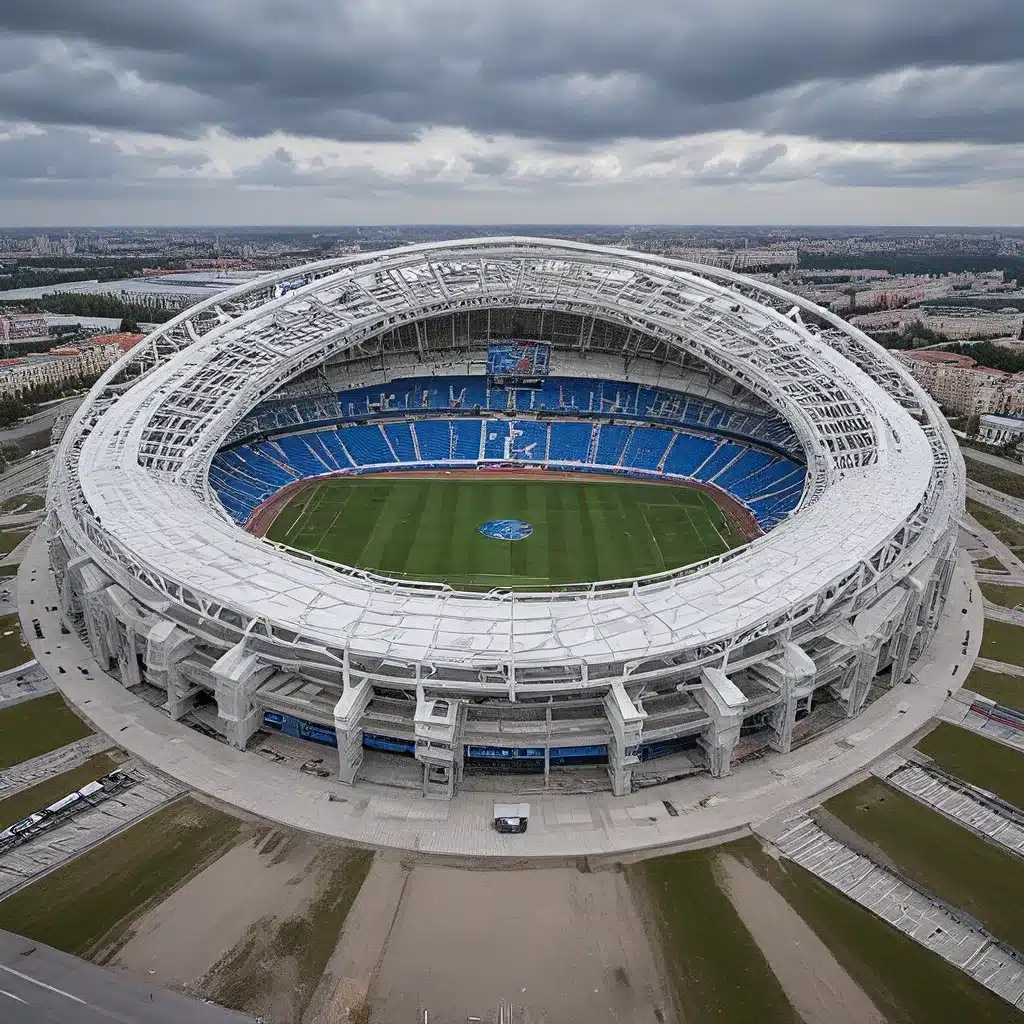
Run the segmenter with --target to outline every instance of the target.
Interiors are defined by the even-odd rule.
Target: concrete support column
[[[722,670],[705,668],[701,674],[702,688],[693,693],[702,708],[710,717],[711,721],[699,738],[699,743],[705,753],[712,776],[718,778],[730,775],[732,754],[739,737],[747,703],[747,698]]]
[[[71,596],[71,607],[80,612],[86,633],[86,640],[96,659],[104,670],[109,670],[117,654],[119,642],[114,625],[110,620],[105,593],[113,581],[88,558],[78,558],[69,563],[65,579],[69,582]]]
[[[249,739],[261,726],[261,717],[254,703],[255,690],[277,669],[261,661],[257,655],[246,652],[244,639],[226,652],[211,668],[215,686],[215,696],[218,707],[218,716],[229,744],[238,749],[244,749]]]
[[[768,723],[772,731],[770,746],[778,752],[787,753],[791,750],[793,729],[795,724],[798,701],[813,689],[816,667],[814,662],[801,647],[793,643],[784,643],[781,658],[758,666],[758,671],[778,690],[780,700],[770,711]]]
[[[174,720],[179,720],[192,709],[199,689],[184,676],[178,664],[195,649],[197,639],[168,620],[162,620],[154,625],[147,634],[145,660],[151,684],[164,688],[167,695],[167,706],[170,717]]]
[[[444,697],[427,697],[423,685],[418,685],[416,710],[414,720],[416,744],[415,757],[423,764],[423,796],[452,799],[462,778],[464,755],[462,734],[465,714],[464,704],[461,700]]]
[[[363,759],[363,731],[361,722],[373,694],[373,687],[366,679],[358,682],[350,682],[346,684],[342,695],[334,709],[334,719],[339,751],[339,781],[348,784],[354,783]]]
[[[611,741],[608,748],[609,759],[608,770],[613,792],[617,796],[628,795],[631,791],[633,765],[640,763],[638,754],[646,712],[632,700],[621,681],[614,681],[604,699],[604,708],[611,730]]]
[[[918,646],[918,639],[922,631],[921,618],[927,588],[923,582],[913,576],[904,581],[910,595],[904,619],[892,643],[892,657],[891,678],[893,685],[904,682],[909,677],[909,667]]]

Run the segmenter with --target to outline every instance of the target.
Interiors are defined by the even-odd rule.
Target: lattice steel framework
[[[64,436],[51,484],[49,506],[68,551],[87,556],[143,603],[185,623],[192,632],[222,646],[246,635],[264,656],[283,664],[339,667],[355,656],[403,675],[428,673],[439,688],[470,673],[483,689],[509,689],[539,673],[577,687],[649,665],[750,664],[813,625],[854,615],[948,542],[963,502],[963,465],[944,420],[913,380],[874,342],[827,311],[774,287],[721,269],[569,242],[519,238],[493,238],[423,245],[317,263],[239,286],[182,314],[153,333],[103,377]],[[357,350],[397,327],[454,311],[503,308],[562,311],[611,321],[699,359],[749,390],[791,423],[807,456],[808,482],[801,507],[792,520],[750,545],[699,565],[638,580],[602,582],[551,594],[462,594],[440,585],[403,583],[275,550],[234,528],[210,490],[206,476],[213,456],[240,417],[283,384],[340,353]]]

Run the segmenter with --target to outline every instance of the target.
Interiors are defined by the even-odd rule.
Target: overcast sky
[[[1024,224],[1024,0],[474,0],[12,0],[0,4],[0,225],[484,222]]]

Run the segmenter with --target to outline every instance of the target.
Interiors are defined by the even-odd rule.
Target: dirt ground
[[[251,840],[234,847],[136,923],[132,936],[111,966],[145,976],[162,985],[212,999],[227,1006],[266,1017],[270,1022],[300,1021],[320,980],[323,969],[337,943],[351,902],[369,866],[369,855],[348,852],[310,837],[263,828]]]
[[[496,1010],[504,1002],[516,1024],[576,1021],[653,1024],[674,1019],[662,982],[658,954],[651,946],[623,875],[613,871],[582,873],[570,868],[514,871],[477,871],[424,865],[406,866],[378,855],[347,922],[345,933],[328,970],[330,992],[320,991],[321,1004],[306,1024],[336,1024],[365,1019],[377,1024],[408,1024],[427,1011],[432,1022],[497,1021]]]
[[[837,961],[815,933],[772,886],[739,860],[724,852],[719,857],[722,887],[757,944],[793,1006],[807,1024],[885,1024],[885,1019],[869,998]]]
[[[233,848],[137,922],[130,940],[120,951],[114,965],[147,976],[162,986],[180,989],[191,988],[232,947],[255,921],[267,916],[288,916],[313,895],[312,863],[316,852],[313,842],[288,843],[286,849],[275,848],[269,836],[261,836]]]

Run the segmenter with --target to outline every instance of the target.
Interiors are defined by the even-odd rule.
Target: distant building
[[[118,342],[69,347],[56,348],[45,354],[0,360],[0,397],[21,395],[28,389],[44,385],[58,385],[75,378],[97,376],[120,358],[122,350]]]
[[[0,316],[0,342],[41,340],[48,338],[48,326],[44,315],[36,313],[17,313]]]
[[[125,332],[117,332],[98,336],[90,338],[89,345],[98,345],[117,344],[121,352],[127,352],[145,337],[143,333]]]
[[[1024,419],[989,414],[981,415],[978,437],[979,441],[997,446],[1001,446],[1024,439]]]
[[[941,406],[948,412],[965,416],[982,415],[988,413],[1011,415],[1024,414],[1024,374],[1010,374],[1005,371],[978,366],[972,357],[940,350],[920,350],[893,353]]]

